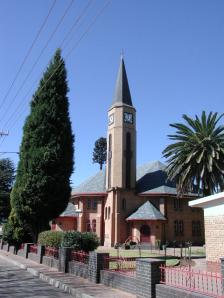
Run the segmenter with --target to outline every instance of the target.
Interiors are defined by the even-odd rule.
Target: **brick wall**
[[[28,253],[28,259],[29,259],[35,262],[39,263],[39,256],[37,254],[33,253]]]
[[[203,209],[201,208],[193,208],[189,206],[188,205],[189,200],[192,200],[192,198],[190,199],[185,198],[181,198],[180,206],[180,210],[176,210],[174,207],[174,199],[176,198],[168,197],[166,199],[165,197],[167,219],[168,218],[166,225],[166,236],[167,240],[172,242],[174,239],[179,242],[191,240],[193,244],[197,245],[201,245],[204,244],[205,239],[204,234],[204,220]],[[176,220],[183,220],[184,227],[184,231],[183,235],[176,236],[174,230],[174,221]],[[201,223],[201,236],[193,236],[192,233],[192,221],[200,221]]]
[[[216,262],[214,261],[219,261],[220,258],[224,256],[224,240],[223,242],[224,236],[224,216],[208,216],[210,217],[205,217],[205,231],[206,251],[206,260]]]
[[[85,264],[80,262],[74,261],[70,261],[68,267],[68,272],[75,275],[76,276],[78,276],[88,279],[88,264]]]
[[[59,260],[56,259],[52,257],[44,256],[43,255],[42,264],[43,264],[47,266],[52,267],[58,269],[59,269]]]
[[[205,295],[193,292],[187,291],[183,289],[180,289],[165,285],[159,284],[157,284],[156,287],[156,298],[194,298],[206,298],[211,297]]]
[[[136,278],[134,277],[122,274],[120,274],[117,272],[103,270],[101,271],[100,282],[103,284],[110,287],[119,289],[127,292],[132,294],[136,294]]]

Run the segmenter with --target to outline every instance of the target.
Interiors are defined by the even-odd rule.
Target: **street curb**
[[[6,256],[4,256],[0,254],[0,258],[9,262],[18,267],[27,271],[34,276],[37,277],[43,281],[48,283],[50,285],[60,289],[61,290],[75,297],[86,298],[93,298],[96,296],[87,295],[89,294],[82,293],[82,291],[76,289],[65,283],[64,283],[57,279],[51,277],[35,269],[21,263],[17,261],[10,259],[10,257]]]

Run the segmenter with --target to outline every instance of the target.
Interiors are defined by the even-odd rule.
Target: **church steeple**
[[[117,78],[116,83],[115,91],[112,105],[121,104],[123,104],[122,103],[127,105],[132,106],[132,101],[129,86],[126,71],[123,56],[121,56],[121,59],[118,74]]]
[[[106,188],[109,190],[116,187],[128,190],[135,188],[136,180],[136,111],[132,104],[130,92],[123,58],[122,56],[120,63],[113,102],[112,106],[109,108],[108,115],[107,154],[107,165]]]

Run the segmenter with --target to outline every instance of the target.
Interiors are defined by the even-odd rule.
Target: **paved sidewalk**
[[[30,260],[1,250],[0,253],[0,258],[12,264],[17,266],[22,269],[26,270],[33,275],[38,277],[42,280],[70,294],[75,297],[84,298],[89,298],[93,297],[102,298],[136,298],[136,296],[122,291],[105,286],[101,284],[96,284],[92,283],[85,279],[70,274],[66,274],[59,272],[54,268],[50,268],[44,265],[36,263]]]

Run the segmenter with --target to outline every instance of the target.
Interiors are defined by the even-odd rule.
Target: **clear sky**
[[[123,50],[133,103],[137,110],[137,164],[162,159],[162,151],[168,143],[167,133],[173,132],[168,123],[180,121],[183,113],[193,116],[203,110],[223,113],[224,91],[224,0],[112,0],[70,56],[66,57],[71,48],[75,45],[107,0],[75,0],[69,11],[40,58],[36,66],[22,88],[22,83],[54,30],[71,0],[57,0],[50,16],[7,98],[5,96],[29,48],[54,0],[0,0],[0,129],[9,131],[9,136],[0,139],[0,151],[18,151],[22,137],[22,129],[25,118],[29,112],[29,103],[37,85],[36,81],[41,78],[41,74],[68,31],[85,6],[89,3],[89,9],[78,26],[62,46],[62,52],[65,59],[68,72],[70,115],[75,136],[75,171],[71,178],[73,187],[98,171],[98,165],[92,164],[92,152],[95,140],[102,136],[106,136],[107,126],[107,112],[112,100],[121,52]],[[11,157],[17,164],[18,158],[16,154],[5,154],[0,157]]]

